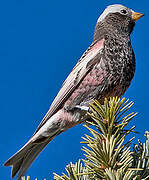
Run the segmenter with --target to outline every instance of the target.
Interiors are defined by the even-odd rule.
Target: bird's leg
[[[87,111],[86,112],[90,109],[89,108],[88,106],[84,106],[78,105],[74,107],[77,108],[83,111]]]

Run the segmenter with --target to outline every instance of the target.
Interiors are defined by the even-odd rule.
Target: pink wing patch
[[[101,48],[102,46],[103,48],[104,40],[105,39],[103,39],[99,40],[93,47],[92,50],[95,51]]]

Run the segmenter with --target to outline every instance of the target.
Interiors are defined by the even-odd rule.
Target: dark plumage
[[[23,175],[37,156],[55,136],[79,123],[84,119],[89,106],[89,103],[96,99],[103,103],[105,97],[109,98],[116,96],[121,97],[125,92],[129,86],[134,75],[135,69],[135,58],[130,39],[130,35],[134,27],[135,23],[144,14],[137,13],[126,7],[121,5],[113,5],[107,7],[98,20],[95,29],[94,38],[92,44],[82,56],[72,71],[63,84],[63,85],[48,111],[32,137],[23,147],[3,165],[8,166],[12,166],[12,172],[11,176],[14,177],[18,172],[18,180]]]

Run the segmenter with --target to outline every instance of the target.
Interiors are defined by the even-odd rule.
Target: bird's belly
[[[98,101],[102,104],[104,103],[105,98],[109,99],[113,97],[120,97],[124,94],[127,89],[125,88],[124,90],[121,85],[122,84],[118,84],[116,85],[111,87],[109,86],[105,92],[99,94],[98,98],[97,96]]]
[[[68,99],[65,103],[64,107],[65,107],[68,109],[72,109],[78,105],[84,106],[88,106],[91,101],[92,103],[94,99],[98,99],[101,104],[103,104],[105,98],[109,99],[111,97],[121,97],[125,92],[129,86],[130,83],[126,85],[124,81],[121,81],[121,76],[112,76],[112,74],[102,70],[103,69],[98,69],[94,68],[82,81]]]
[[[81,105],[88,104],[91,100],[96,99],[99,93],[104,87],[104,80],[107,75],[106,74],[102,69],[97,69],[95,68],[90,71],[78,86],[71,95],[65,103],[65,105],[64,106],[70,109],[71,109],[77,105]]]

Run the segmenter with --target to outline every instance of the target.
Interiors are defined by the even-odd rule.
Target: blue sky
[[[98,0],[78,0],[72,1],[68,0],[60,1],[56,0],[54,1],[46,0],[42,1],[36,0],[4,0],[0,2],[0,105],[1,123],[0,164],[0,179],[6,180],[10,180],[10,168],[3,167],[2,164],[12,155],[24,145],[33,133],[46,112],[61,86],[61,85],[79,58],[92,41],[95,24],[98,17],[107,5],[117,3],[123,4],[139,12],[143,12],[147,15],[137,22],[136,26],[132,35],[132,44],[136,55],[137,67],[135,76],[130,87],[124,96],[136,102],[132,110],[139,112],[133,123],[138,127],[135,129],[141,133],[135,136],[144,140],[144,131],[149,129],[148,115],[149,109],[148,104],[149,92],[149,73],[148,69],[149,65],[148,46],[149,38],[148,34],[149,30],[149,2],[145,0],[128,1]],[[79,125],[58,136],[48,146],[39,156],[26,174],[31,176],[32,180],[36,177],[41,180],[44,178],[52,179],[52,172],[61,173],[66,165],[71,161],[76,162],[79,158],[83,158],[83,154],[80,143],[82,135],[87,132],[83,126]]]

